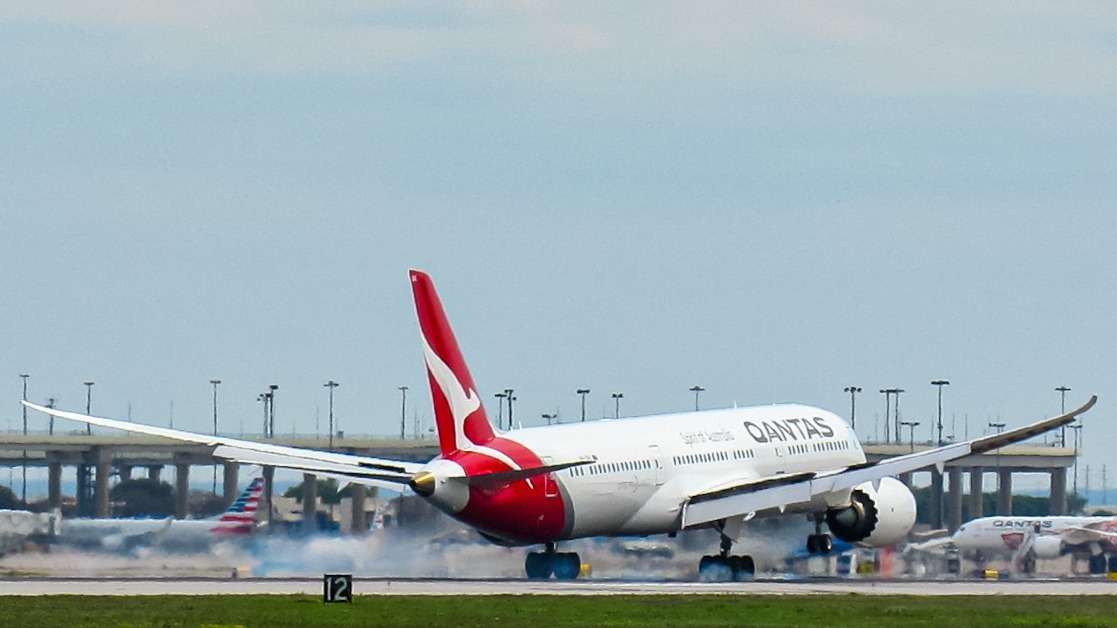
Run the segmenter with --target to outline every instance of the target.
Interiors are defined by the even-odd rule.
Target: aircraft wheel
[[[742,557],[743,568],[742,566],[743,571],[748,573],[754,575],[756,570],[754,559],[750,555],[746,555]]]
[[[577,578],[580,573],[581,567],[580,556],[576,553],[559,553],[554,555],[553,569],[556,579],[563,580],[573,580]]]
[[[525,562],[525,571],[529,579],[546,579],[551,576],[554,566],[553,555],[540,552],[531,552],[527,554]]]
[[[727,556],[725,559],[730,569],[733,580],[736,580],[742,570],[742,561],[740,556]]]
[[[699,565],[699,580],[703,582],[727,582],[732,580],[733,573],[728,560],[720,556],[703,556]]]
[[[755,575],[755,564],[753,558],[747,554],[742,556],[732,557],[733,577],[735,581],[744,581],[751,580]]]
[[[947,558],[947,572],[951,574],[956,575],[960,573],[961,569],[961,560],[955,557]]]
[[[807,536],[807,553],[812,555],[818,552],[818,543],[817,536],[813,534]]]
[[[830,554],[833,550],[833,540],[829,534],[819,534],[816,543],[818,552],[822,554]]]
[[[1094,555],[1089,557],[1089,572],[1092,574],[1101,574],[1105,573],[1106,567],[1106,558],[1104,554]]]

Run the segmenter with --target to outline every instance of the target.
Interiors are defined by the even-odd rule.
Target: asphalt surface
[[[546,595],[683,595],[692,594],[765,595],[1031,595],[1117,595],[1117,581],[1100,578],[1068,580],[989,581],[895,580],[891,581],[834,579],[768,580],[738,583],[638,582],[593,579],[571,582],[513,580],[509,579],[483,580],[355,578],[353,588],[355,597],[366,595],[486,595],[519,594]],[[53,578],[31,579],[0,580],[0,595],[155,595],[322,594],[322,579],[247,578],[243,579],[204,578],[128,579]]]

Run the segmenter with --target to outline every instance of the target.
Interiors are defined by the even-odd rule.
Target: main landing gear
[[[705,582],[719,582],[747,580],[753,577],[755,573],[755,564],[753,558],[748,555],[735,556],[730,554],[732,540],[722,532],[720,551],[718,555],[709,555],[701,557],[699,565],[699,580]]]
[[[525,571],[529,579],[548,579],[553,574],[558,580],[575,580],[581,572],[581,561],[579,555],[574,552],[556,552],[555,543],[548,542],[543,552],[529,552],[525,561]]]
[[[815,533],[807,536],[807,552],[810,554],[821,554],[825,555],[830,554],[833,550],[833,541],[831,536],[827,533],[821,532],[821,526],[823,519],[821,514],[814,517]]]
[[[1090,555],[1089,562],[1089,574],[1101,574],[1117,572],[1117,555],[1112,555],[1108,556],[1103,553]]]

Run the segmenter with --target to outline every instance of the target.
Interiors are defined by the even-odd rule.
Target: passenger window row
[[[694,454],[689,454],[674,456],[673,461],[676,466],[723,461],[729,461],[730,459],[739,460],[750,459],[755,457],[755,452],[751,449],[746,450],[741,450],[723,451]]]
[[[653,468],[651,460],[635,460],[610,463],[598,463],[569,468],[569,475],[574,476],[589,476],[623,472],[629,472],[643,470],[648,470]]]

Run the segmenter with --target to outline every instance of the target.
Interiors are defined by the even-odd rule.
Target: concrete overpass
[[[212,448],[153,436],[130,434],[100,434],[69,433],[56,435],[34,434],[16,434],[0,435],[0,467],[46,467],[48,471],[48,507],[58,508],[62,501],[62,478],[66,467],[73,467],[77,474],[78,511],[87,516],[110,517],[109,493],[114,475],[122,481],[131,478],[135,468],[145,468],[149,477],[159,479],[164,466],[172,465],[175,469],[175,517],[186,517],[190,467],[195,466],[221,466],[223,470],[222,493],[225,503],[231,503],[239,493],[239,464],[226,462],[210,455]],[[261,442],[402,460],[425,462],[438,454],[437,442],[432,440],[407,440],[364,437],[335,438],[333,448],[328,448],[328,439],[302,436],[252,439]],[[365,488],[354,486],[354,520],[363,523]],[[266,493],[270,497],[274,468],[265,467]],[[308,482],[303,499],[316,499],[314,482]]]
[[[968,508],[971,519],[988,514],[1011,515],[1013,475],[1025,473],[1044,473],[1050,476],[1050,515],[1067,514],[1067,471],[1075,462],[1074,448],[1044,446],[1036,444],[1023,444],[964,458],[947,463],[942,474],[932,467],[918,471],[930,473],[931,499],[930,526],[955,531],[962,523],[963,493],[969,496]],[[868,444],[863,446],[868,461],[878,461],[886,458],[930,449],[932,444]],[[986,474],[993,474],[997,479],[996,513],[983,513],[984,478]],[[904,474],[899,478],[912,487],[912,474]],[[963,477],[968,476],[968,493]],[[944,475],[949,487],[944,490]]]

